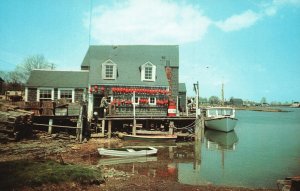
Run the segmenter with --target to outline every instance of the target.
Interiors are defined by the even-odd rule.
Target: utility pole
[[[198,80],[196,84],[194,84],[194,90],[196,93],[196,99],[195,97],[196,105],[196,118],[200,118],[199,117],[200,114],[198,109],[199,107],[199,85]]]
[[[222,105],[224,105],[224,82],[222,82],[222,86],[221,95]]]
[[[202,123],[204,119],[202,115],[201,114],[199,107],[199,85],[198,80],[196,84],[194,84],[194,90],[196,94],[196,110],[195,129],[195,136],[194,153],[195,153],[194,160],[194,169],[198,171],[200,170],[201,160],[201,144],[202,146],[201,140],[204,127],[204,123]]]
[[[132,100],[133,104],[133,125],[132,134],[135,135],[136,135],[136,117],[135,104],[136,104],[135,101],[135,90],[133,93],[133,102]]]

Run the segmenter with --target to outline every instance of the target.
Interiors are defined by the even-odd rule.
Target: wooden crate
[[[49,108],[42,108],[42,112],[41,115],[48,116],[53,116],[54,114],[53,109]]]
[[[68,107],[68,116],[77,116],[81,113],[80,112],[81,105],[77,103],[71,103],[73,104],[69,104]]]
[[[55,116],[67,116],[68,114],[68,108],[55,108]]]
[[[53,109],[54,107],[54,105],[52,101],[43,101],[42,104],[42,108],[49,108]]]

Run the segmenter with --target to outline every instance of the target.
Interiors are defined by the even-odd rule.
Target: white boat
[[[204,110],[206,110],[205,115],[206,113],[205,120],[205,126],[209,129],[221,131],[225,132],[229,132],[233,130],[235,128],[237,121],[237,120],[235,117],[235,109],[230,107],[211,107]]]
[[[153,147],[145,147],[143,148],[108,148],[110,149],[104,148],[98,148],[98,151],[101,156],[108,156],[125,157],[133,157],[146,156],[153,155],[157,154],[157,149]]]
[[[299,108],[300,107],[300,103],[298,102],[292,102],[294,103],[290,105],[290,107],[295,108]]]

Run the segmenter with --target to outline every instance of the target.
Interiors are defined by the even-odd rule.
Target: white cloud
[[[93,15],[92,22],[91,36],[97,43],[106,44],[178,44],[196,41],[200,40],[205,34],[212,21],[207,17],[202,15],[200,11],[191,5],[183,4],[179,4],[171,1],[155,0],[131,0],[122,4],[115,4],[110,8],[101,6],[96,8]]]
[[[247,10],[241,14],[232,16],[223,21],[220,21],[216,22],[216,26],[222,30],[226,32],[235,31],[245,28],[247,28],[253,25],[259,20],[261,16],[257,13],[254,12],[250,10]]]
[[[193,5],[176,1],[154,0],[129,0],[127,1],[116,1],[112,5],[100,6],[94,8],[92,17],[91,34],[92,44],[182,44],[201,40],[208,31],[209,26],[214,25],[225,32],[237,31],[251,27],[267,16],[275,16],[281,7],[286,6],[300,6],[300,0],[275,0],[258,4],[259,11],[246,10],[240,14],[236,14],[218,21],[214,21],[210,18],[202,14],[201,10]],[[89,16],[87,15],[85,19],[85,26],[89,29]]]
[[[258,21],[265,16],[275,16],[280,8],[284,6],[300,6],[300,0],[274,0],[270,3],[262,3],[260,4],[260,8],[261,8],[259,12],[255,12],[251,10],[248,10],[242,13],[243,14],[234,15],[222,21],[215,22],[216,26],[222,30],[226,32],[235,31],[250,27],[256,23]]]
[[[273,16],[277,14],[278,8],[275,6],[271,6],[267,8],[264,10],[264,13],[268,16]]]
[[[300,5],[300,0],[273,0],[271,3],[267,4],[262,4],[263,9],[263,13],[267,16],[275,16],[280,8],[286,6],[294,6],[299,7]]]

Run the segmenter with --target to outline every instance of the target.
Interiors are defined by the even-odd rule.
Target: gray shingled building
[[[99,107],[100,101],[103,96],[108,96],[110,102],[115,114],[129,115],[131,112],[129,108],[132,108],[132,104],[136,104],[140,115],[166,115],[168,104],[168,100],[176,101],[179,94],[179,47],[176,45],[123,45],[119,46],[90,46],[83,60],[81,67],[81,71],[54,71],[36,70],[32,71],[25,90],[26,101],[34,101],[55,100],[64,98],[72,102],[78,102],[84,100],[88,101],[89,117]],[[181,99],[186,92],[185,87],[181,91]],[[186,102],[180,99],[180,106]],[[135,100],[131,99],[135,91]]]

